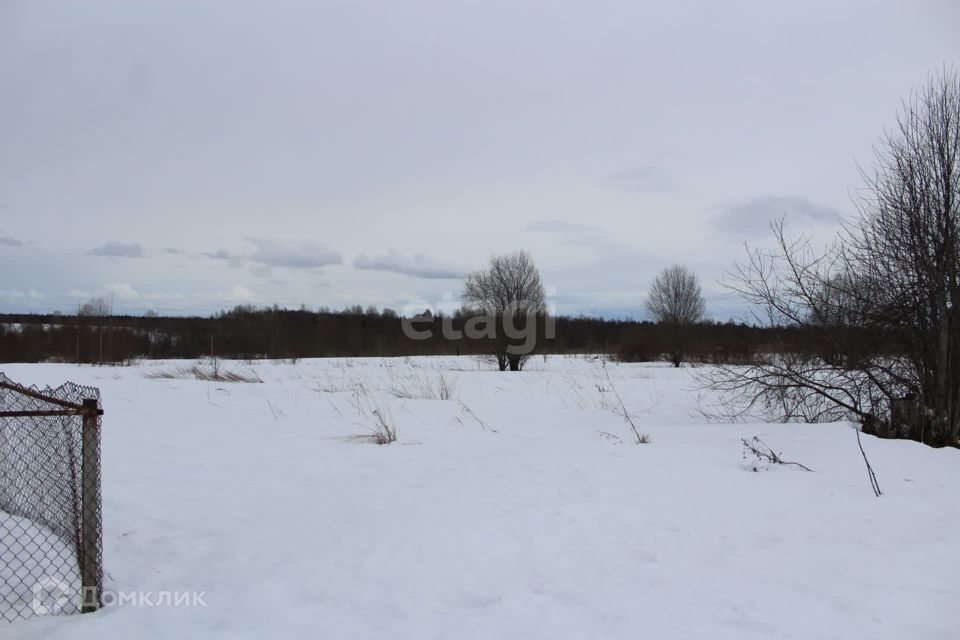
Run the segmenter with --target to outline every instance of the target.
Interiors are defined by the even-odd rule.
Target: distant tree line
[[[499,338],[463,338],[452,340],[445,336],[444,327],[462,332],[472,313],[464,310],[450,315],[423,314],[413,324],[431,335],[425,339],[412,339],[403,331],[402,320],[394,311],[355,307],[343,311],[240,307],[208,317],[104,315],[0,314],[0,362],[39,362],[49,360],[85,363],[120,363],[143,359],[166,359],[216,357],[246,359],[283,359],[317,357],[365,357],[423,355],[492,355],[500,349]],[[667,359],[673,347],[674,332],[668,325],[640,321],[560,316],[553,319],[553,338],[539,338],[532,353],[613,354],[631,362]],[[688,327],[685,349],[689,361],[744,362],[757,352],[775,352],[787,348],[809,348],[809,341],[801,335],[784,341],[784,332],[736,323],[699,322]],[[546,316],[538,314],[535,321],[543,322]]]

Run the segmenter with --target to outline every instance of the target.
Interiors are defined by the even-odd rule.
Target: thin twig
[[[615,439],[618,443],[622,443],[622,439],[618,436],[614,434],[601,430],[597,430],[597,434],[606,439]]]
[[[869,480],[870,478],[871,487],[876,497],[880,497],[882,494],[876,476],[872,467],[868,460],[862,445],[860,437],[860,428],[855,426],[855,430],[859,447],[867,468]]]
[[[484,430],[488,430],[494,433],[498,433],[498,430],[490,427],[479,418],[462,400],[458,400],[458,402],[464,412],[465,412],[479,424]]]
[[[803,464],[795,462],[785,461],[765,443],[755,435],[752,442],[744,438],[742,440],[744,447],[754,454],[758,459],[765,460],[771,463],[796,466],[811,473],[813,470]],[[766,450],[761,449],[758,445],[762,445]]]
[[[642,437],[630,416],[624,404],[622,399],[615,386],[610,376],[605,361],[602,366],[610,387],[618,401],[622,410],[624,419],[629,423],[636,437],[636,444],[642,444],[645,440],[649,440],[649,437]]]

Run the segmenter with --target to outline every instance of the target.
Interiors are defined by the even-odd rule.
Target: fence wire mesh
[[[67,383],[55,389],[19,386],[0,372],[0,622],[27,618],[39,614],[68,614],[98,608],[102,594],[102,530],[100,506],[100,394],[98,389]]]

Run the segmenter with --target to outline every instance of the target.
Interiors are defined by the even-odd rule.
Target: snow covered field
[[[693,371],[654,365],[606,365],[614,386],[650,444],[635,445],[599,359],[552,357],[532,360],[528,372],[499,374],[469,358],[313,360],[290,363],[222,363],[222,370],[256,373],[263,383],[234,383],[168,378],[193,363],[149,362],[133,367],[4,364],[0,369],[19,383],[56,384],[68,380],[101,387],[105,408],[103,442],[104,537],[107,589],[118,591],[203,591],[206,607],[113,606],[89,615],[38,618],[0,626],[1,638],[525,638],[957,638],[960,628],[960,450],[934,450],[912,442],[862,439],[885,495],[875,499],[850,425],[709,424],[697,414]],[[754,435],[815,472],[780,466],[753,472],[739,441]],[[382,447],[353,438],[375,424],[376,412],[397,428],[398,442]],[[417,398],[438,393],[441,374],[451,399]]]

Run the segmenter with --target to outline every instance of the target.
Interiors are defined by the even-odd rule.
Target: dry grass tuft
[[[166,369],[146,372],[142,375],[149,379],[193,379],[207,381],[243,383],[263,383],[262,379],[253,371],[246,373],[224,369],[218,364],[212,364],[205,367],[200,365],[194,365],[190,367],[180,367],[172,370]]]
[[[457,388],[456,382],[452,379],[448,378],[441,372],[435,381],[417,374],[408,376],[399,381],[394,382],[391,391],[395,397],[405,399],[427,399],[450,400],[456,396]]]
[[[357,434],[346,438],[351,441],[357,441],[368,442],[380,445],[386,445],[397,441],[397,434],[396,427],[392,425],[389,419],[385,417],[382,411],[378,409],[374,409],[370,414],[372,421],[372,425],[368,427],[370,431],[364,434]]]

